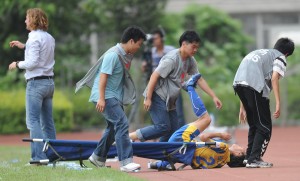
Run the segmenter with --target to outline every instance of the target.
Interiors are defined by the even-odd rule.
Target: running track
[[[139,158],[134,158],[134,161],[140,163],[142,166],[142,170],[137,173],[130,173],[134,176],[154,181],[156,180],[160,181],[164,180],[173,181],[197,181],[202,180],[243,181],[300,181],[300,127],[276,128],[276,126],[273,130],[272,138],[267,151],[263,159],[275,163],[273,168],[258,169],[236,168],[230,168],[226,166],[220,169],[200,170],[194,170],[188,167],[181,171],[162,171],[160,172],[147,169],[147,159]],[[100,133],[96,132],[82,132],[80,133],[66,133],[57,135],[57,139],[93,140],[97,140],[100,136]],[[21,139],[29,135],[22,135],[0,136],[0,142],[1,146],[8,145],[21,145],[28,146],[28,143],[21,142]],[[247,139],[247,130],[242,129],[236,131],[235,134],[238,144],[246,147]],[[118,168],[118,163],[108,163],[114,168]]]

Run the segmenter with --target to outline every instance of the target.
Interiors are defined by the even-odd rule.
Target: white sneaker
[[[251,163],[248,163],[246,164],[246,168],[269,168],[273,167],[273,163],[265,162],[261,160],[257,161],[259,160],[255,160]]]
[[[98,167],[105,167],[105,162],[97,161],[99,160],[94,159],[92,155],[91,155],[88,160],[95,166]]]
[[[130,163],[124,166],[120,167],[120,170],[124,172],[134,172],[140,170],[141,166],[139,165],[141,164],[133,163],[134,162]]]

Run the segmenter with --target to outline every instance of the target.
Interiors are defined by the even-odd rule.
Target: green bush
[[[19,90],[5,91],[0,91],[0,98],[1,102],[0,107],[0,122],[1,120],[0,129],[0,134],[9,134],[22,133],[27,132],[26,123],[25,100],[25,89],[17,89]],[[67,131],[73,129],[73,108],[70,102],[61,91],[55,90],[53,102],[53,115],[55,123],[56,129],[58,131]]]
[[[239,122],[238,118],[239,110],[239,99],[237,95],[235,97],[234,91],[232,85],[228,84],[222,84],[216,85],[212,84],[211,86],[215,92],[216,94],[222,102],[223,106],[220,110],[216,109],[215,105],[211,98],[205,94],[203,97],[204,103],[209,113],[214,115],[216,119],[216,124],[220,126],[233,126],[238,124]]]
[[[99,127],[101,125],[105,124],[105,121],[102,115],[95,110],[95,106],[90,102],[88,102],[88,101],[90,94],[90,89],[86,88],[85,88],[81,90],[76,94],[75,95],[74,90],[68,90],[69,94],[69,100],[71,100],[73,105],[74,115],[74,123],[76,127],[80,129],[83,128]]]

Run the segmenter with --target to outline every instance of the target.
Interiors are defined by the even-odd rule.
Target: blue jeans
[[[137,130],[137,135],[140,141],[142,141],[159,138],[160,136],[160,141],[163,142],[167,142],[172,134],[178,129],[178,121],[177,114],[176,110],[167,111],[166,102],[164,101],[154,92],[152,98],[152,103],[149,111],[153,124],[153,125],[142,128]]]
[[[32,80],[27,83],[26,90],[26,125],[30,132],[30,138],[49,139],[56,139],[56,132],[52,115],[52,100],[54,92],[54,83],[53,79],[42,79],[40,80]],[[33,142],[31,145],[31,159],[36,160],[47,159],[47,158],[44,152],[42,152],[43,147],[43,143]]]
[[[132,162],[133,153],[132,144],[129,138],[129,125],[128,120],[125,114],[122,106],[120,102],[115,98],[110,98],[105,100],[106,105],[104,110],[102,114],[106,120],[107,124],[107,127],[101,139],[98,144],[96,150],[95,148],[94,153],[97,157],[97,160],[104,162],[106,161],[107,154],[113,142],[116,142],[116,145],[118,156],[121,166],[127,165],[127,164]]]

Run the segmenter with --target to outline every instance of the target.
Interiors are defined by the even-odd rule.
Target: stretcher
[[[173,170],[176,169],[173,163],[182,163],[185,165],[191,165],[193,157],[196,147],[210,146],[214,146],[219,147],[219,142],[132,142],[133,151],[133,155],[139,157],[159,160],[168,161],[171,165]],[[23,141],[28,142],[43,142],[44,144],[43,151],[46,155],[48,159],[43,160],[31,161],[30,164],[35,164],[39,163],[46,164],[51,163],[55,166],[58,161],[78,161],[82,167],[86,167],[83,162],[83,160],[87,160],[93,152],[97,146],[98,142],[96,141],[69,140],[38,139],[32,139],[24,138]],[[115,145],[112,145],[108,153],[107,158],[115,158],[117,155],[117,150]]]

